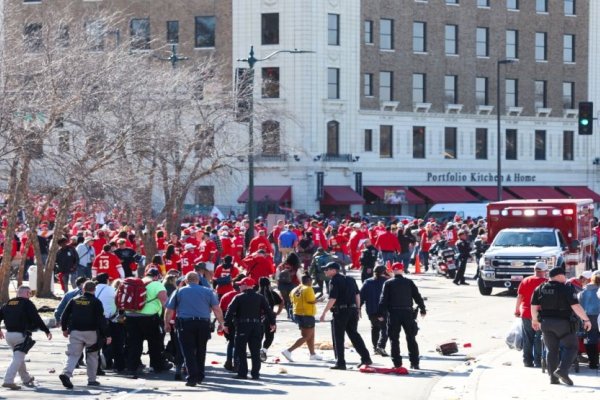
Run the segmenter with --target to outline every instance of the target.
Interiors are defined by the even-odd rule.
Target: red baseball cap
[[[402,270],[403,272],[404,268],[404,264],[401,262],[396,262],[391,265],[392,271],[397,271]]]
[[[256,286],[256,284],[255,280],[250,277],[246,277],[239,282],[239,285],[242,286],[252,287]]]

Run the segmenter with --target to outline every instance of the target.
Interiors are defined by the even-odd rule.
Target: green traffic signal
[[[581,125],[586,126],[589,124],[589,120],[587,119],[582,119],[581,121]]]

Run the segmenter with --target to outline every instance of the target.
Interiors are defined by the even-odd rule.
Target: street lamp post
[[[278,50],[269,54],[265,58],[256,59],[253,46],[251,46],[248,59],[238,59],[237,62],[247,62],[249,67],[248,74],[244,77],[249,80],[248,95],[248,128],[249,132],[248,153],[248,197],[247,202],[249,226],[245,237],[247,246],[254,235],[255,203],[254,200],[254,140],[253,136],[254,102],[254,67],[256,63],[267,60],[280,53],[302,54],[307,53],[315,53],[312,51],[307,51],[295,49],[293,50]]]
[[[516,60],[512,59],[497,60],[497,76],[496,74],[497,82],[496,88],[497,96],[496,102],[497,120],[497,200],[500,201],[502,200],[502,189],[501,158],[501,100],[500,77],[500,66],[506,64],[512,64],[516,63]]]

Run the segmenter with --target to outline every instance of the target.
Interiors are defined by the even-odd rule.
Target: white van
[[[487,213],[487,205],[490,203],[440,203],[431,207],[423,219],[427,222],[433,217],[439,223],[453,221],[456,216],[460,216],[463,220],[470,216],[473,219],[477,219],[481,217],[485,218]]]

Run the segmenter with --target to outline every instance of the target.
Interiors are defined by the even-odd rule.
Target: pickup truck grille
[[[512,267],[515,263],[519,263],[520,265],[514,267],[532,267],[541,259],[538,257],[503,257],[500,259],[496,259],[492,261],[492,265],[496,267]]]
[[[500,274],[505,275],[526,275],[534,273],[532,268],[497,268],[495,271],[497,276],[498,275]]]

